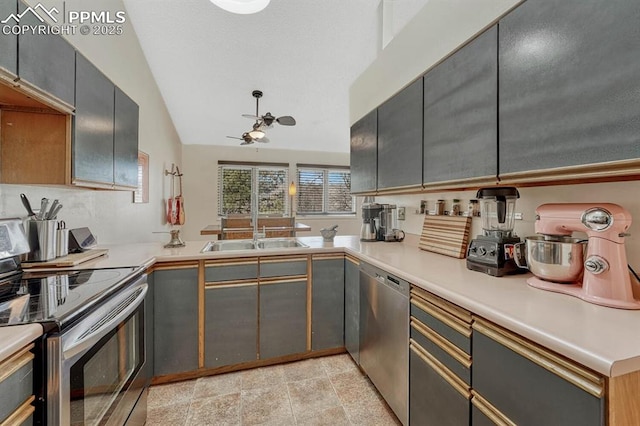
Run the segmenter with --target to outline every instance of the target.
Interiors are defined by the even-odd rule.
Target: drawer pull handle
[[[439,361],[436,359],[416,342],[410,339],[410,348],[418,357],[430,367],[459,393],[464,397],[468,399],[471,397],[470,389],[468,385]]]

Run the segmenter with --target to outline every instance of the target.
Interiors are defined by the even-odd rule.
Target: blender
[[[373,197],[366,197],[362,206],[362,218],[363,222],[361,226],[360,239],[362,241],[377,241],[378,233],[376,222],[382,209],[381,204],[376,203],[373,201]]]
[[[483,233],[472,240],[468,248],[466,264],[468,269],[486,273],[493,276],[501,276],[509,274],[522,273],[526,271],[518,267],[514,260],[514,245],[522,241],[513,232],[515,216],[515,207],[516,201],[519,197],[519,193],[515,187],[493,187],[479,189],[476,196],[479,200],[480,205]]]

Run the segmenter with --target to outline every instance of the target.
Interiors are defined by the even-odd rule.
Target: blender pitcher
[[[484,235],[496,237],[510,237],[514,228],[516,200],[519,198],[519,191],[514,187],[498,187],[494,188],[483,188],[478,191],[477,197],[480,201],[482,225]]]

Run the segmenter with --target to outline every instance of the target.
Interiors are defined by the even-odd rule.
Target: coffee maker
[[[361,241],[378,241],[378,227],[375,223],[379,220],[379,216],[382,209],[381,204],[376,203],[373,201],[373,197],[366,197],[362,207],[362,221],[360,236]]]
[[[588,238],[587,251],[584,260],[581,280],[571,283],[558,283],[535,276],[528,279],[527,283],[531,286],[545,290],[562,293],[580,298],[588,302],[605,306],[624,309],[640,309],[640,301],[634,298],[627,262],[624,239],[632,221],[630,213],[620,205],[609,203],[567,203],[565,204],[543,204],[536,209],[535,231],[550,241],[569,236],[575,231],[586,233]],[[553,266],[560,263],[563,259],[548,259],[543,266]]]
[[[513,258],[515,244],[521,241],[513,232],[515,217],[515,207],[516,201],[519,197],[519,193],[515,187],[491,187],[479,189],[475,197],[480,200],[480,205],[483,233],[471,241],[467,253],[466,265],[468,269],[486,273],[490,275],[499,277],[505,275],[526,272],[518,267]]]
[[[402,241],[404,238],[404,232],[398,229],[397,220],[397,206],[393,204],[380,204],[381,208],[379,215],[378,240],[387,242],[394,241]]]

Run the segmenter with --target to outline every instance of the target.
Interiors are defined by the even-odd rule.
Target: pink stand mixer
[[[576,280],[570,283],[559,283],[543,279],[538,276],[527,279],[529,285],[541,289],[568,294],[592,303],[610,307],[626,309],[640,309],[640,301],[634,299],[627,262],[624,240],[626,233],[632,222],[630,213],[619,205],[608,203],[593,204],[583,203],[569,203],[565,204],[543,204],[536,209],[535,231],[543,236],[542,244],[566,240],[574,231],[585,232],[588,237],[587,251],[584,259],[581,282]],[[529,246],[530,242],[527,238],[527,254],[529,258],[537,254]],[[567,256],[571,263],[571,257],[577,258],[583,253],[581,248],[577,255],[575,250]],[[536,237],[532,237],[531,246],[535,246]],[[530,268],[535,275],[539,275],[534,268]]]

